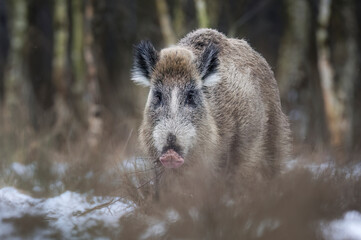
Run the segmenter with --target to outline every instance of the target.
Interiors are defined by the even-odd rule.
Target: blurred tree
[[[330,55],[330,47],[328,43],[329,40],[328,31],[330,20],[331,12],[331,8],[332,0],[321,0],[319,8],[318,21],[319,27],[317,31],[317,36],[318,66],[320,74],[321,84],[322,88],[328,127],[330,132],[331,144],[334,146],[340,146],[342,142],[342,132],[344,131],[345,123],[342,115],[343,107],[341,103],[336,94],[336,89],[334,77],[335,72],[331,62]]]
[[[177,38],[181,38],[185,33],[186,35],[185,23],[185,19],[184,8],[185,0],[175,0],[174,6],[173,8],[174,22],[173,20],[174,31],[177,36]]]
[[[220,27],[225,28],[223,32],[232,37],[243,38],[254,48],[265,57],[272,68],[276,67],[279,45],[280,47],[280,40],[284,23],[282,7],[282,1],[263,0],[255,1],[244,0],[242,1],[230,0],[228,8],[223,10],[219,19],[219,23],[224,22]],[[223,7],[224,3],[220,5]]]
[[[41,0],[9,0],[0,2],[0,101],[16,110],[17,105],[30,112],[31,122],[35,129],[50,127],[68,129],[66,122],[80,121],[89,127],[89,134],[97,140],[106,127],[131,122],[141,116],[148,90],[136,87],[128,80],[132,61],[132,45],[143,39],[150,39],[158,49],[174,43],[186,33],[198,27],[213,27],[232,37],[244,38],[266,58],[275,71],[284,105],[289,113],[297,138],[314,145],[327,142],[328,128],[333,146],[346,146],[349,150],[361,145],[361,110],[358,106],[361,101],[360,60],[361,51],[360,40],[361,2],[354,0],[331,1],[289,0],[276,1],[270,0],[228,0],[224,1],[200,0],[61,0],[54,1]],[[110,120],[114,121],[108,125],[102,122]],[[128,129],[126,124],[121,128]]]
[[[224,2],[218,1],[208,0],[206,1],[207,5],[207,10],[209,17],[209,26],[213,28],[217,28],[219,19],[220,11],[220,5],[224,4]]]
[[[281,95],[285,100],[291,88],[297,88],[305,78],[309,54],[310,36],[311,28],[310,26],[311,22],[310,9],[307,0],[283,0],[284,6],[286,24],[280,48],[277,69],[277,78]]]
[[[165,0],[154,0],[156,1],[157,13],[159,20],[161,32],[163,36],[166,45],[168,46],[176,43],[176,39],[175,34],[172,27],[169,11],[167,3]]]
[[[357,30],[358,56],[358,79],[355,83],[355,87],[353,91],[353,118],[351,130],[352,132],[352,136],[353,150],[355,150],[356,154],[357,155],[358,155],[357,151],[361,151],[361,110],[360,106],[361,100],[361,80],[360,82],[361,76],[361,43],[360,45],[361,39],[361,29],[360,31],[361,23],[361,14],[356,14],[357,22],[358,29]],[[361,13],[361,1],[354,1],[355,9],[353,10],[357,13]]]
[[[84,18],[83,11],[84,10],[83,1],[79,0],[80,1],[75,1],[67,0],[68,7],[70,12],[71,16],[69,16],[70,21],[69,30],[70,30],[69,37],[71,44],[69,48],[70,52],[72,71],[73,76],[74,80],[74,87],[73,91],[76,95],[81,96],[84,91],[84,65],[83,46],[84,42],[83,41],[84,28],[83,23]]]
[[[98,146],[103,130],[102,108],[101,101],[101,97],[99,87],[98,69],[95,61],[94,48],[94,39],[92,29],[92,23],[94,15],[94,1],[90,0],[85,0],[85,11],[84,34],[84,52],[86,67],[87,93],[88,99],[87,106],[88,112],[87,116],[88,120],[88,142],[91,147],[95,148]]]
[[[133,115],[135,100],[130,98],[134,97],[133,87],[129,79],[129,75],[132,59],[132,48],[136,41],[136,36],[138,33],[138,22],[146,19],[147,16],[137,17],[137,11],[138,1],[124,0],[119,1],[113,0],[108,1],[94,1],[94,13],[93,26],[92,30],[94,35],[94,54],[96,54],[96,60],[99,72],[99,85],[102,97],[102,102],[111,112],[119,117]],[[150,26],[149,21],[148,23],[141,26]],[[147,4],[151,5],[151,1]]]
[[[307,121],[304,127],[306,130],[306,137],[303,142],[306,143],[313,147],[313,148],[318,149],[328,145],[329,143],[329,133],[327,125],[327,121],[325,111],[322,91],[319,73],[317,65],[317,45],[316,43],[317,17],[316,13],[312,13],[312,24],[311,28],[312,30],[310,36],[310,51],[308,59],[307,75],[307,79],[304,79],[307,85],[305,89],[301,86],[297,89],[291,89],[290,91],[294,93],[289,93],[289,95],[295,94],[295,91],[298,92],[299,98],[305,98],[305,102],[300,99],[302,105],[301,107],[305,109],[304,114],[308,115],[307,116]]]
[[[17,114],[13,112],[17,108],[23,103],[25,99],[20,99],[24,97],[22,93],[22,88],[26,85],[25,62],[23,57],[25,44],[27,25],[27,17],[28,13],[27,9],[26,0],[16,0],[9,3],[10,17],[11,15],[10,24],[10,37],[11,41],[9,53],[9,59],[7,65],[7,71],[4,78],[5,88],[5,98],[6,104],[9,109],[11,114]]]
[[[313,29],[312,25],[314,22],[312,18],[311,9],[307,0],[283,0],[285,21],[283,36],[280,44],[276,75],[278,82],[282,101],[288,112],[291,110],[301,111],[307,118],[303,120],[297,113],[291,113],[291,118],[296,122],[294,130],[298,132],[298,139],[305,140],[311,142],[315,147],[323,144],[326,139],[327,128],[324,127],[323,106],[323,101],[316,68],[314,68],[315,62],[313,60],[316,56],[311,54],[314,50]]]
[[[261,13],[265,11],[263,11],[270,2],[271,0],[256,1],[252,1],[242,0],[243,1],[228,0],[226,4],[221,4],[222,10],[222,17],[220,17],[220,22],[219,29],[225,28],[224,32],[227,32],[230,37],[235,37],[239,29],[243,27],[244,28],[247,22],[251,26],[252,24],[250,22],[253,18],[263,20],[264,26],[267,21],[267,16]]]
[[[209,26],[209,19],[207,11],[207,8],[205,0],[194,0],[197,12],[198,26],[200,28],[208,28]]]
[[[5,67],[7,59],[9,46],[9,38],[8,25],[8,21],[7,6],[5,1],[0,1],[0,112],[3,105],[5,92],[4,89],[4,81]]]
[[[34,98],[30,103],[29,109],[32,124],[35,129],[40,129],[40,126],[50,126],[54,121],[54,116],[53,112],[55,89],[52,79],[52,71],[54,43],[53,26],[53,1],[41,0],[27,0],[27,7],[28,14],[27,18],[28,28],[26,39],[26,56],[27,70],[29,74],[29,78],[31,85],[31,90],[34,94]]]
[[[360,75],[359,76],[360,58],[359,60],[360,47],[358,39],[358,32],[360,25],[358,25],[356,14],[356,6],[354,0],[344,0],[342,1],[336,1],[331,5],[332,17],[330,23],[330,46],[331,54],[330,58],[334,71],[333,97],[339,102],[340,106],[339,113],[341,122],[337,123],[341,132],[340,141],[346,148],[349,152],[354,147],[355,143],[354,133],[357,133],[357,128],[354,128],[355,122],[359,120],[355,118],[355,116],[359,110],[358,105],[354,100],[359,90],[357,87]],[[333,110],[336,110],[333,105]]]
[[[67,130],[67,125],[71,120],[71,113],[67,101],[70,97],[71,83],[70,64],[68,55],[69,51],[68,52],[70,41],[69,43],[70,35],[69,27],[70,25],[69,20],[70,20],[67,9],[70,8],[66,0],[56,0],[54,7],[54,48],[53,71],[53,81],[56,89],[55,98],[55,107],[56,117],[55,132],[59,133],[62,131]]]

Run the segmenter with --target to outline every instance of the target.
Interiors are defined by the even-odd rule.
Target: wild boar
[[[249,46],[246,41],[227,37],[218,31],[210,29],[200,29],[186,35],[177,45],[166,48],[158,52],[149,41],[143,41],[135,47],[134,65],[132,71],[132,81],[150,88],[142,123],[139,133],[140,142],[147,155],[163,168],[165,175],[181,175],[202,170],[212,176],[223,172],[229,175],[238,175],[244,177],[258,176],[262,177],[270,177],[281,171],[283,161],[287,158],[290,149],[289,126],[287,118],[282,111],[277,83],[269,66],[263,57]]]

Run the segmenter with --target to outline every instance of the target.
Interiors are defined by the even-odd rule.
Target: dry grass
[[[144,158],[144,164],[135,164],[132,169],[122,167],[131,157],[136,147],[136,131],[128,130],[135,128],[119,124],[119,130],[107,132],[98,148],[91,150],[81,138],[63,139],[60,148],[56,139],[46,140],[46,135],[39,135],[26,128],[7,127],[0,130],[0,155],[2,159],[0,171],[4,172],[14,161],[26,164],[35,163],[36,169],[35,174],[31,180],[12,175],[0,176],[0,185],[12,185],[36,195],[44,197],[55,195],[67,190],[118,197],[134,202],[137,207],[134,212],[120,219],[121,235],[114,238],[123,239],[322,239],[320,224],[339,218],[347,211],[354,210],[361,211],[361,176],[352,176],[344,171],[337,171],[337,167],[316,173],[301,167],[289,171],[269,181],[258,181],[237,179],[232,183],[219,179],[212,182],[204,181],[206,173],[198,172],[194,174],[194,178],[186,179],[180,184],[168,183],[169,187],[162,187],[160,201],[154,201],[154,177],[151,165]],[[65,163],[69,166],[60,180],[63,186],[55,191],[50,186],[60,179],[49,174],[54,163]],[[326,152],[302,155],[302,158],[317,164],[324,162]],[[40,184],[44,191],[40,193],[33,191],[33,183]]]
[[[231,188],[227,187],[227,183],[219,179],[214,184],[194,182],[187,186],[181,192],[182,187],[177,186],[175,191],[168,189],[162,194],[159,202],[150,201],[140,206],[138,210],[129,216],[121,219],[122,233],[121,239],[140,239],[144,237],[149,227],[155,225],[162,225],[165,230],[158,235],[150,235],[148,239],[297,239],[322,239],[320,228],[320,223],[330,221],[341,217],[347,210],[356,210],[361,211],[361,179],[357,177],[351,177],[345,173],[340,173],[332,171],[327,171],[317,175],[305,169],[295,169],[268,182],[249,182],[237,183]],[[192,190],[188,187],[193,184]]]

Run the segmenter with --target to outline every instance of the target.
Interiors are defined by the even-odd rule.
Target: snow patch
[[[124,160],[120,164],[119,169],[121,169],[127,172],[131,172],[148,170],[152,169],[151,161],[147,161],[146,159],[140,158],[132,158]]]
[[[174,223],[178,221],[180,219],[180,215],[179,214],[176,210],[172,209],[169,209],[166,214],[167,218],[167,219],[170,223]]]
[[[324,235],[325,239],[332,240],[361,240],[361,213],[357,211],[350,211],[346,213],[345,213],[342,219],[331,221],[333,222],[327,223],[329,224],[323,223],[321,225],[322,231],[323,237]]]
[[[36,164],[24,165],[23,164],[16,162],[15,162],[11,164],[11,168],[14,173],[15,171],[15,173],[23,178],[24,178],[28,179],[33,178],[36,166],[34,165]]]
[[[140,239],[144,239],[142,240],[148,239],[152,237],[162,237],[165,233],[166,230],[166,226],[165,222],[161,222],[163,221],[159,222],[158,222],[147,228],[147,230],[141,235]]]
[[[265,219],[263,220],[262,220],[257,229],[256,235],[258,239],[259,238],[262,237],[265,232],[268,231],[272,231],[276,229],[280,226],[280,222],[279,220],[271,219]]]
[[[314,174],[316,175],[321,174],[327,171],[332,174],[335,174],[336,172],[341,173],[345,173],[347,178],[354,177],[360,177],[361,175],[361,163],[353,163],[346,166],[341,166],[343,167],[337,166],[334,162],[330,160],[322,163],[302,163],[302,159],[297,158],[289,160],[285,164],[285,169],[286,171],[290,171],[299,167],[304,168],[309,170]]]
[[[118,224],[120,217],[134,210],[134,203],[117,201],[107,207],[101,208],[90,212],[84,215],[79,214],[90,209],[113,200],[113,198],[107,197],[99,197],[67,191],[60,195],[52,198],[44,199],[37,199],[20,192],[16,189],[11,187],[0,188],[0,239],[6,238],[10,236],[16,236],[17,226],[12,222],[6,220],[21,218],[27,215],[32,216],[42,216],[46,219],[50,227],[62,233],[64,238],[68,239],[77,236],[81,233],[86,233],[87,230],[99,225],[108,228],[120,229]],[[38,234],[39,229],[36,229],[37,233]],[[50,231],[45,229],[43,231]]]
[[[51,168],[51,173],[52,171],[53,175],[58,176],[64,176],[69,167],[69,164],[60,162],[53,162]]]

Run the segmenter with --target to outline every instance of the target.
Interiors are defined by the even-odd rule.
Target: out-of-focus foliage
[[[36,131],[51,131],[54,136],[62,138],[71,125],[78,134],[90,133],[96,142],[117,123],[121,124],[124,132],[138,125],[128,125],[139,120],[146,97],[146,90],[134,86],[128,79],[132,61],[132,46],[142,39],[150,39],[158,49],[174,43],[188,32],[201,27],[215,28],[231,37],[244,38],[267,59],[274,71],[278,81],[284,109],[289,115],[296,143],[309,144],[317,148],[331,145],[348,152],[360,149],[361,114],[357,104],[361,101],[358,93],[360,89],[360,23],[360,3],[354,0],[336,1],[323,0],[317,1],[298,0],[294,1],[260,0],[256,1],[170,0],[137,1],[123,0],[119,1],[69,0],[50,1],[34,0],[28,1],[22,0],[4,1],[0,4],[0,89],[1,114],[13,119],[17,114],[16,108],[21,105],[28,125]]]

